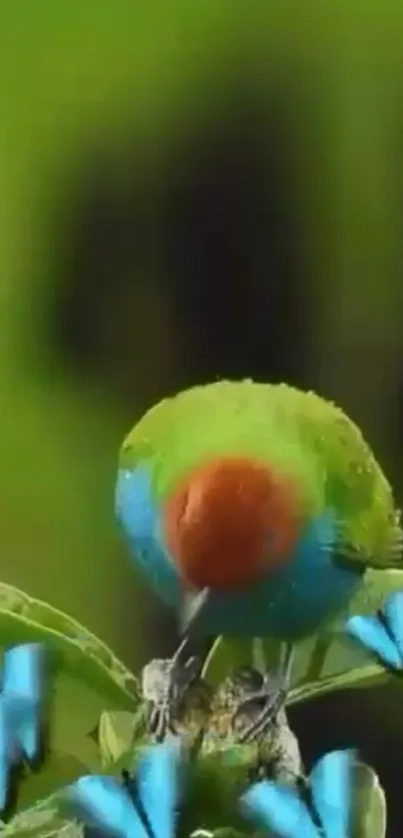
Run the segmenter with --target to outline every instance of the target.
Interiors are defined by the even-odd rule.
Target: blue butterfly
[[[349,635],[360,642],[367,649],[372,652],[388,667],[399,670],[403,669],[403,590],[391,594],[387,599],[383,608],[377,616],[352,616],[347,622],[346,628]]]
[[[3,810],[6,804],[9,790],[9,774],[11,767],[19,762],[24,756],[31,761],[39,754],[41,731],[43,694],[44,690],[43,647],[39,644],[26,644],[9,649],[4,656],[2,683],[2,690],[0,694],[0,809]]]
[[[262,781],[252,786],[241,799],[241,807],[244,815],[262,827],[267,828],[283,838],[346,838],[348,832],[352,798],[352,769],[354,761],[354,751],[335,751],[327,754],[317,763],[311,774],[310,781],[312,803],[320,825],[316,824],[308,807],[297,791],[274,782]]]
[[[180,798],[180,744],[174,740],[163,744],[150,747],[144,754],[139,763],[135,783],[135,795],[111,777],[93,775],[82,777],[66,790],[66,797],[73,815],[81,820],[89,827],[116,838],[150,838],[150,833],[157,838],[173,838],[176,829],[177,809]]]

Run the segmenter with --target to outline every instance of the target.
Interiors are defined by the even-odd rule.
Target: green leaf
[[[242,838],[245,834],[234,829],[230,827],[218,828],[220,829],[215,830],[213,834],[214,838]]]
[[[22,777],[18,787],[18,812],[33,806],[39,801],[47,798],[83,775],[88,774],[88,766],[71,755],[54,752],[49,753],[43,766],[40,770],[34,772],[27,769],[27,773]]]
[[[386,803],[385,794],[381,786],[377,775],[370,767],[362,763],[358,763],[355,767],[355,797],[353,821],[352,838],[385,838],[386,832]]]
[[[60,813],[58,796],[55,796],[42,801],[36,806],[18,813],[0,831],[2,838],[58,838],[83,838],[83,826],[77,822],[62,816]]]
[[[221,827],[214,830],[209,830],[201,828],[194,830],[188,838],[246,838],[246,836],[254,836],[254,838],[269,838],[269,834],[268,831],[262,832],[257,831],[253,832],[245,830],[241,831],[232,827]]]
[[[140,699],[140,687],[137,679],[115,656],[107,646],[76,621],[45,603],[34,599],[12,586],[0,583],[0,636],[3,649],[25,642],[42,642],[46,644],[50,671],[52,679],[51,730],[52,744],[56,750],[82,758],[90,768],[96,757],[96,749],[87,736],[97,726],[102,710],[124,710],[135,711]]]
[[[229,742],[227,746],[224,745],[220,748],[215,747],[208,751],[201,750],[199,757],[200,762],[204,761],[206,771],[212,770],[210,766],[214,763],[214,770],[223,776],[225,775],[227,781],[232,784],[237,783],[242,787],[248,780],[248,772],[251,768],[256,766],[259,755],[259,750],[256,743],[242,745]]]
[[[375,613],[378,609],[382,607],[387,597],[392,593],[403,589],[403,570],[389,569],[383,570],[370,568],[366,571],[363,584],[356,595],[351,601],[348,610],[348,616],[356,614],[368,615]]]
[[[187,774],[187,787],[180,829],[181,835],[188,836],[197,829],[201,829],[214,832],[218,829],[225,829],[229,828],[238,832],[249,832],[239,809],[239,796],[245,788],[246,780],[243,766],[234,766],[234,771],[229,771],[226,762],[215,755],[202,758],[190,763]]]
[[[137,740],[139,740],[141,734],[144,736],[146,732],[145,725],[145,705],[140,705],[138,710],[135,714],[124,711],[113,711],[115,712],[104,711],[101,715],[99,725],[98,736],[99,748],[103,767],[106,768],[112,765],[122,758],[126,754],[132,752]]]
[[[384,667],[374,664],[337,675],[329,677],[320,681],[302,685],[291,690],[287,699],[287,705],[291,705],[299,702],[318,697],[337,690],[364,688],[375,687],[385,684],[386,680],[394,677],[385,672]]]
[[[194,830],[191,834],[189,838],[244,838],[247,833],[239,831],[233,828],[229,827],[223,827],[212,831],[207,830],[202,828]]]

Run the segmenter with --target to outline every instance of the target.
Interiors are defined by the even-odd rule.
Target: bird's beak
[[[188,635],[197,629],[198,620],[210,598],[211,590],[207,587],[201,590],[186,589],[183,593],[182,604],[180,616],[180,629],[182,635]]]

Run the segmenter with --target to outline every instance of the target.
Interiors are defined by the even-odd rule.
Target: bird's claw
[[[285,701],[286,697],[286,691],[280,691],[274,696],[269,693],[262,691],[256,694],[255,699],[256,702],[264,702],[263,706],[256,718],[240,733],[239,738],[240,744],[246,744],[254,741],[265,734],[276,722],[277,716]],[[244,703],[249,703],[252,699],[252,697]],[[243,712],[244,706],[239,709]]]
[[[242,696],[233,715],[233,727],[239,729],[239,723],[243,717],[251,717],[250,711],[254,708],[258,708],[258,712],[253,714],[253,718],[241,727],[238,734],[238,740],[240,744],[247,744],[265,735],[277,721],[278,715],[285,702],[287,691],[283,684],[269,675],[263,676],[255,672],[260,680],[260,685],[257,689],[248,692]]]
[[[148,727],[149,733],[157,743],[163,742],[168,734],[176,735],[177,731],[173,715],[173,708],[159,704],[154,704],[150,707],[150,711],[148,717]]]
[[[142,689],[144,697],[149,704],[148,728],[151,736],[158,742],[163,741],[169,733],[175,735],[177,731],[176,723],[182,701],[186,694],[187,690],[197,674],[197,658],[190,658],[183,664],[174,658],[170,659],[155,659],[145,666],[142,672]]]

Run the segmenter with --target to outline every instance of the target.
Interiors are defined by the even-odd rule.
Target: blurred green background
[[[403,112],[402,9],[394,2],[235,2],[208,0],[166,2],[7,0],[0,9],[0,528],[3,579],[73,614],[107,641],[132,666],[152,652],[167,653],[174,638],[174,623],[139,587],[113,523],[113,490],[117,451],[122,437],[144,408],[171,390],[220,376],[286,380],[336,399],[362,426],[401,497],[403,404],[402,161]],[[383,712],[367,702],[367,738]],[[140,624],[148,644],[136,641]]]

